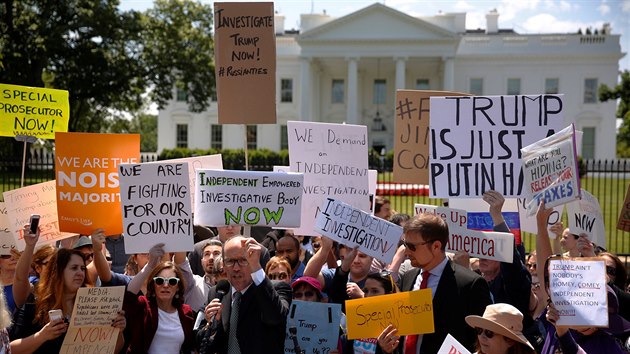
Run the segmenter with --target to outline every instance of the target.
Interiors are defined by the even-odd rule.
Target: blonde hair
[[[7,302],[4,293],[4,285],[0,283],[0,296],[0,329],[5,329],[9,327],[11,325],[12,321],[12,317],[7,308],[6,303]]]

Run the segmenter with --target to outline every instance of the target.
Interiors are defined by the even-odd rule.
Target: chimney
[[[486,20],[487,24],[486,33],[489,34],[494,33],[498,33],[498,20],[499,14],[496,9],[492,10],[486,14]]]
[[[284,34],[285,16],[281,15],[276,12],[274,18],[275,35],[282,35]]]

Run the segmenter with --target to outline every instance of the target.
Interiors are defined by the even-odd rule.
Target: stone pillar
[[[358,103],[358,58],[347,58],[348,66],[348,72],[347,76],[348,88],[347,113],[346,122],[349,124],[359,124]]]
[[[311,58],[300,58],[301,73],[300,80],[301,81],[300,104],[300,120],[305,121],[312,121],[312,79]]]

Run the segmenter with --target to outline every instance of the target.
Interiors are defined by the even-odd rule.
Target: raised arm
[[[12,290],[15,304],[17,308],[21,307],[26,301],[32,290],[31,284],[29,282],[29,275],[35,246],[39,238],[41,229],[39,227],[36,234],[32,234],[30,231],[30,225],[28,224],[24,226],[23,232],[25,245],[25,249],[20,257],[16,266]]]
[[[327,237],[323,236],[321,238],[321,247],[311,258],[307,264],[304,271],[303,275],[312,277],[319,280],[323,286],[325,282],[323,277],[321,274],[321,270],[323,266],[326,262],[329,254],[332,249],[333,241]]]
[[[537,262],[539,265],[536,270],[541,286],[546,290],[548,284],[545,284],[544,273],[544,268],[546,261],[552,254],[552,250],[547,227],[547,220],[553,209],[545,207],[544,200],[541,200],[536,214],[537,226],[536,251],[537,255]]]
[[[160,243],[153,246],[149,251],[149,261],[141,271],[135,276],[133,278],[130,282],[127,287],[127,291],[134,294],[138,294],[146,280],[151,271],[162,261],[162,257],[165,255],[164,244]]]
[[[98,277],[100,278],[102,283],[109,283],[112,278],[112,272],[110,268],[106,258],[103,252],[104,248],[105,238],[104,229],[98,228],[92,233],[91,237],[93,246],[94,258],[92,263],[96,269]]]

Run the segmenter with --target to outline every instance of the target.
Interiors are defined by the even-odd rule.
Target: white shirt
[[[434,297],[439,281],[444,270],[448,262],[448,257],[445,257],[438,265],[429,271],[430,275],[427,282],[427,288],[430,288],[432,292],[432,297]],[[412,290],[419,290],[422,280],[422,275],[423,269],[417,277]],[[416,350],[415,352],[418,353],[422,343],[423,335],[418,335]]]
[[[149,354],[178,354],[185,339],[184,332],[179,317],[178,312],[169,313],[158,308],[158,327],[148,351]]]

